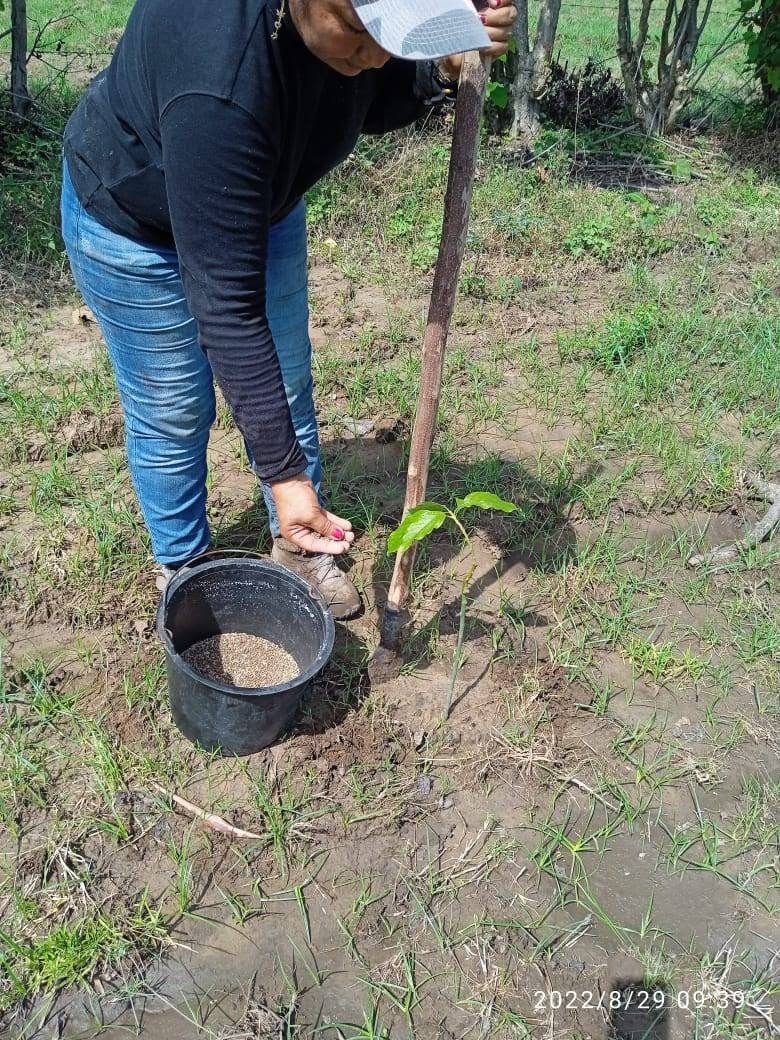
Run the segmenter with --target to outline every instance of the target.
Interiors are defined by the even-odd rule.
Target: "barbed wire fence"
[[[63,85],[68,84],[76,89],[85,87],[91,78],[109,62],[122,31],[108,34],[91,30],[88,22],[78,10],[66,10],[62,14],[44,19],[29,18],[27,54],[28,79],[33,106],[38,117],[30,120],[43,131],[56,131],[40,117],[52,95],[61,94]],[[711,54],[697,64],[695,76],[691,82],[692,89],[699,88],[714,63],[731,49],[743,45],[739,32],[739,12],[736,4],[724,3],[710,6],[710,16],[730,19],[731,23],[724,37],[711,46]],[[565,17],[567,12],[586,11],[596,13],[616,24],[616,5],[564,0],[559,41],[565,38]],[[599,53],[591,55],[591,63],[597,67],[616,67],[618,53],[612,50],[605,55],[602,45],[597,45]],[[75,28],[81,38],[93,39],[88,46],[70,44]],[[10,37],[12,28],[0,29],[0,48],[7,48],[6,38]],[[0,0],[0,15],[10,13],[11,0]],[[748,92],[748,83],[745,79],[745,96]],[[711,85],[708,94],[716,94]],[[593,27],[597,32],[599,19]]]
[[[27,53],[28,84],[32,104],[28,114],[19,118],[20,122],[44,136],[55,139],[60,139],[68,108],[96,74],[108,64],[121,34],[121,28],[101,32],[94,29],[79,11],[71,9],[49,18],[29,18]],[[704,126],[713,108],[744,105],[754,88],[747,74],[735,85],[733,64],[713,78],[712,69],[731,50],[744,46],[740,32],[739,14],[735,4],[712,5],[710,14],[729,20],[728,29],[704,48],[690,80],[692,125]],[[594,36],[594,54],[587,62],[592,68],[616,71],[620,64],[617,49],[604,50],[606,41],[598,23],[607,19],[616,24],[616,6],[572,0],[564,0],[561,25],[556,43],[557,61],[567,43],[565,13],[578,11],[597,12],[603,17],[590,26]],[[5,65],[8,54],[7,39],[13,30],[0,27],[0,59]],[[3,159],[3,121],[10,106],[0,102],[0,173]],[[0,0],[0,15],[10,13],[10,0]],[[9,87],[5,94],[10,100],[12,95]],[[615,126],[607,126],[607,130],[613,134]]]
[[[66,11],[55,16],[43,18],[28,17],[22,2],[23,32],[26,37],[24,94],[21,98],[15,91],[15,78],[12,74],[9,40],[14,34],[14,24],[0,31],[0,60],[3,70],[3,86],[7,103],[0,103],[0,114],[6,114],[9,108],[19,121],[35,127],[43,133],[58,134],[58,129],[47,121],[46,116],[55,115],[74,91],[87,85],[92,76],[110,61],[116,40],[106,41],[103,35],[90,29],[89,25],[77,11]],[[69,44],[75,27],[79,36],[95,42],[85,46]],[[0,14],[11,15],[11,0],[0,0]],[[20,106],[14,102],[28,99],[30,104]]]

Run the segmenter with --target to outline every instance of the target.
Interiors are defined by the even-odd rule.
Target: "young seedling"
[[[467,549],[471,557],[471,562],[461,584],[461,591],[458,635],[450,675],[445,706],[442,715],[442,723],[448,719],[461,658],[465,629],[465,622],[468,597],[477,562],[472,541],[459,517],[462,512],[470,508],[493,509],[506,513],[514,513],[518,507],[490,492],[473,492],[462,498],[456,498],[455,509],[433,501],[426,501],[409,511],[400,524],[391,534],[388,541],[388,554],[406,552],[412,545],[422,541],[446,522],[453,523],[461,535],[462,547]]]

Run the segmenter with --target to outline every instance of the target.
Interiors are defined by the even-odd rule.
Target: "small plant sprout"
[[[471,557],[471,563],[461,583],[461,591],[458,635],[450,675],[445,706],[442,715],[443,722],[449,718],[458,671],[460,666],[465,629],[465,622],[468,597],[477,562],[472,541],[460,519],[460,513],[472,508],[497,510],[506,513],[514,513],[518,507],[490,492],[478,491],[469,494],[464,498],[456,498],[454,510],[438,502],[425,501],[407,513],[400,524],[391,534],[388,540],[388,554],[403,552],[409,549],[414,543],[422,541],[446,522],[452,523],[460,533],[462,544],[468,551]]]

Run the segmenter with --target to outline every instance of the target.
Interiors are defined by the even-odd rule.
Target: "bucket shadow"
[[[334,651],[328,666],[312,684],[302,701],[289,735],[301,734],[312,735],[321,734],[340,726],[350,712],[354,711],[368,694],[369,686],[366,664],[370,650],[368,644],[344,625],[337,624]]]

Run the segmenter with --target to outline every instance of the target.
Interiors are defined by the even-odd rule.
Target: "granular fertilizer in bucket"
[[[300,672],[299,666],[291,655],[274,642],[249,633],[229,632],[213,636],[192,645],[180,655],[189,666],[209,679],[241,688],[257,689],[275,686],[293,680]]]

